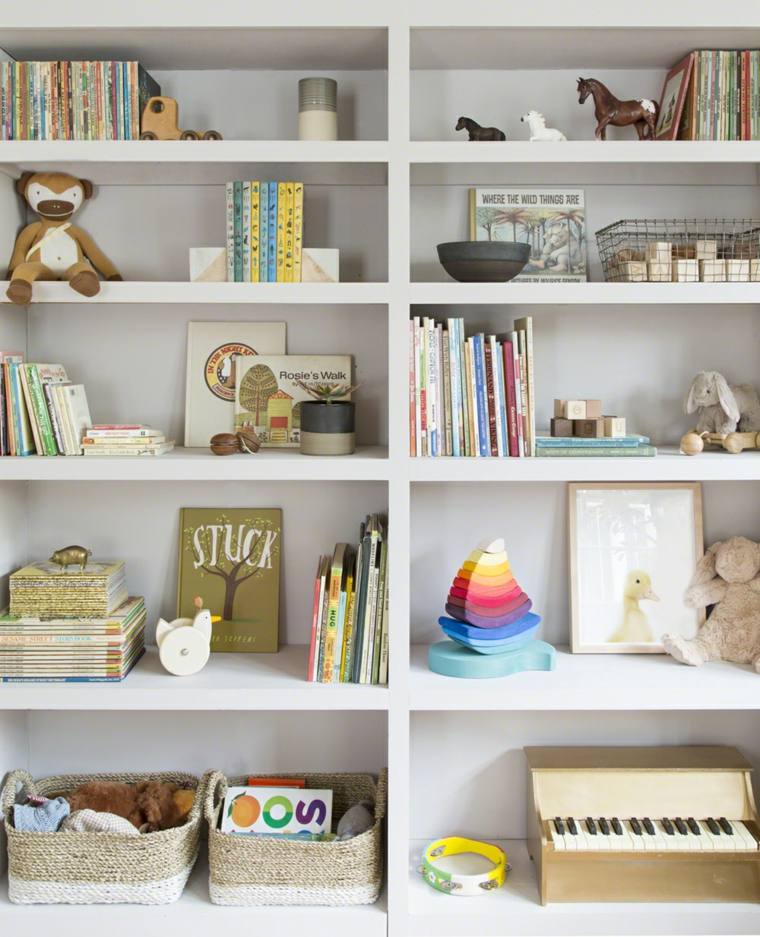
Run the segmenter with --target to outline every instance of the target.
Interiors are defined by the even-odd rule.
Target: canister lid
[[[337,110],[337,83],[334,79],[321,77],[308,77],[299,80],[298,84],[299,100],[299,110]]]

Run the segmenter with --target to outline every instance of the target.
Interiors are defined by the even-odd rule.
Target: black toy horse
[[[504,132],[494,127],[483,128],[477,122],[472,119],[462,116],[458,120],[455,131],[467,130],[469,137],[469,141],[505,141],[506,139]]]

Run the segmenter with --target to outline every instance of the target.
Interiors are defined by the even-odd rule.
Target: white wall
[[[51,550],[68,543],[80,543],[93,550],[95,557],[125,559],[128,585],[131,593],[145,596],[148,613],[148,638],[152,641],[153,625],[159,616],[170,619],[176,616],[177,549],[180,507],[280,507],[283,511],[283,551],[281,557],[280,641],[284,644],[306,644],[310,638],[314,575],[320,553],[332,552],[336,541],[358,542],[359,525],[370,512],[387,510],[387,486],[383,483],[324,483],[230,482],[220,486],[207,483],[80,483],[31,483],[28,519],[30,560],[50,555]]]
[[[566,485],[559,483],[485,483],[477,484],[414,484],[411,502],[411,635],[413,643],[430,643],[441,638],[438,617],[445,614],[444,605],[451,582],[466,555],[484,538],[503,537],[515,578],[533,601],[534,609],[543,619],[541,637],[554,644],[569,644],[570,601],[568,575],[567,506]],[[712,482],[703,484],[705,544],[737,534],[760,540],[760,516],[747,508],[760,498],[760,482]]]
[[[522,749],[525,745],[626,745],[723,744],[736,746],[757,766],[760,762],[760,749],[754,712],[711,712],[689,713],[670,711],[657,713],[563,713],[529,712],[513,716],[508,713],[415,713],[412,718],[411,743],[411,837],[429,840],[445,835],[457,834],[481,839],[524,838],[529,793],[527,767]]]

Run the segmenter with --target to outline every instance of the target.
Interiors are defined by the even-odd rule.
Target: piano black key
[[[655,835],[655,829],[653,824],[650,818],[646,817],[643,820],[643,824],[644,828],[649,835]]]
[[[600,830],[603,835],[609,835],[610,831],[610,827],[608,821],[604,818],[600,818],[598,822]]]
[[[573,817],[569,817],[566,822],[569,833],[575,836],[578,832],[577,826]]]
[[[671,836],[674,835],[674,828],[672,822],[667,818],[662,818],[662,824],[666,834]]]
[[[596,835],[597,831],[596,826],[594,820],[590,817],[586,817],[586,824],[588,832],[592,835]]]
[[[614,830],[615,834],[619,836],[623,834],[623,829],[621,824],[618,818],[614,817],[611,822],[612,828]]]
[[[709,831],[714,835],[720,835],[721,829],[719,825],[714,818],[708,818],[706,821]]]
[[[701,830],[695,819],[691,816],[687,821],[689,828],[694,835],[701,835]]]
[[[559,835],[564,835],[565,830],[564,829],[564,825],[562,819],[559,817],[555,817],[554,822],[555,827],[556,831]]]
[[[721,817],[718,821],[723,832],[729,835],[733,835],[733,830],[729,822],[725,817]]]
[[[675,820],[675,824],[677,829],[680,834],[685,835],[688,833],[688,829],[682,818],[678,817]]]
[[[634,833],[638,836],[642,836],[642,829],[640,824],[637,818],[631,818],[630,821],[631,827]]]

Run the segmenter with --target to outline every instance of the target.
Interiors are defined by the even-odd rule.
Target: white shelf
[[[162,668],[155,647],[150,647],[131,673],[121,683],[66,684],[34,683],[0,684],[0,710],[173,711],[328,710],[384,710],[388,708],[388,691],[387,687],[310,683],[306,681],[308,646],[285,646],[276,654],[212,654],[210,661],[199,674],[183,678],[171,676]]]
[[[496,679],[468,680],[442,676],[428,670],[428,645],[412,645],[410,666],[410,705],[413,710],[534,711],[602,710],[609,711],[724,710],[760,710],[760,686],[754,669],[725,662],[712,662],[699,669],[677,663],[666,654],[571,654],[567,647],[557,648],[556,669],[552,672],[527,672]],[[431,623],[437,621],[437,615],[431,615]]]
[[[512,868],[502,889],[475,897],[459,900],[438,891],[426,884],[417,870],[426,842],[418,840],[411,843],[409,896],[410,910],[408,934],[413,937],[480,937],[546,935],[589,937],[593,935],[649,935],[756,934],[760,925],[760,909],[756,904],[724,903],[554,903],[542,906],[539,900],[535,869],[522,840],[494,840],[505,849]]]
[[[686,456],[680,453],[675,446],[658,447],[658,455],[654,457],[545,457],[525,459],[507,458],[410,458],[410,479],[416,482],[482,482],[486,481],[517,482],[613,481],[696,481],[719,480],[732,481],[760,479],[760,452],[754,451],[733,454],[717,451],[704,452],[696,456]]]
[[[444,282],[420,282],[409,284],[410,303],[430,305],[457,304],[469,305],[480,304],[543,305],[711,305],[760,304],[760,283],[615,283],[595,282],[562,284],[521,282],[493,283],[463,283],[448,281]]]
[[[228,907],[211,904],[208,894],[208,865],[200,858],[180,900],[174,904],[163,906],[120,905],[116,906],[17,905],[9,903],[5,876],[0,885],[0,915],[8,931],[32,935],[47,933],[76,934],[80,937],[101,937],[105,927],[110,937],[133,937],[137,933],[145,937],[157,937],[169,933],[197,937],[211,933],[279,934],[283,937],[302,933],[314,937],[354,937],[358,932],[364,937],[386,937],[386,902],[383,894],[375,905],[348,907]]]
[[[387,304],[389,297],[388,283],[349,282],[339,283],[202,283],[178,281],[153,281],[101,282],[101,290],[95,297],[87,298],[71,289],[66,282],[35,282],[33,293],[33,304],[169,304],[353,304]],[[5,294],[9,281],[0,281],[0,303],[10,304]]]
[[[24,170],[47,169],[51,163],[62,164],[66,171],[89,178],[97,184],[185,185],[192,184],[221,184],[233,178],[249,178],[254,165],[263,177],[278,169],[281,173],[285,163],[291,175],[310,183],[353,185],[364,184],[385,185],[387,178],[388,143],[382,141],[223,140],[219,141],[8,141],[0,143],[0,170],[15,175]]]
[[[204,449],[187,449],[179,447],[164,455],[155,457],[43,457],[37,456],[0,458],[0,482],[14,480],[43,481],[243,481],[266,480],[323,481],[338,480],[355,481],[384,480],[388,478],[389,468],[386,447],[359,447],[353,455],[338,457],[303,456],[296,450],[261,450],[254,455],[241,454],[219,457]]]

